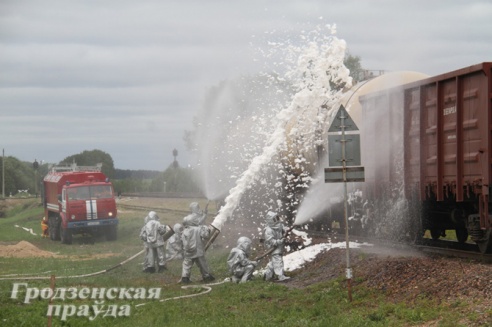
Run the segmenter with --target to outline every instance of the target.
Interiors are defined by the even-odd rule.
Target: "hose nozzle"
[[[212,233],[204,249],[206,251],[212,244],[218,236],[220,234],[220,230],[211,224],[210,225],[213,229]]]
[[[163,236],[163,240],[164,242],[168,240],[171,236],[175,234],[175,231],[170,227],[172,226],[166,225],[167,229],[166,227],[167,231],[161,236]]]

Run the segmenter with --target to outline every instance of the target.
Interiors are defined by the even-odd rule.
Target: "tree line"
[[[155,192],[173,192],[186,193],[199,192],[198,179],[192,168],[183,168],[178,165],[171,165],[163,171],[141,170],[131,170],[115,169],[112,157],[106,152],[99,150],[92,150],[69,156],[55,165],[57,166],[70,165],[75,162],[78,166],[94,166],[99,163],[102,163],[102,171],[112,182],[116,193]],[[3,184],[5,191],[5,197],[16,197],[35,196],[41,194],[42,190],[42,182],[44,177],[49,171],[53,164],[28,162],[22,161],[12,156],[4,157],[0,157],[0,169],[4,169],[5,182],[2,179],[2,174],[0,174],[0,188]],[[0,197],[3,196],[0,189]]]

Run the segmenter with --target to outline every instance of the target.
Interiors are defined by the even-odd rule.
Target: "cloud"
[[[432,75],[491,60],[492,4],[487,1],[355,1],[310,0],[306,1],[199,1],[117,0],[107,1],[85,0],[74,1],[52,0],[39,1],[17,0],[3,0],[0,4],[0,147],[22,160],[31,161],[35,158],[56,162],[81,151],[98,148],[111,154],[118,169],[161,169],[173,160],[171,150],[177,147],[182,164],[193,163],[183,141],[184,130],[191,128],[192,118],[199,110],[207,90],[224,80],[257,73],[268,66],[262,53],[268,53],[268,41],[289,40],[295,45],[301,33],[308,33],[318,25],[336,24],[339,37],[346,40],[351,54],[360,56],[364,68],[387,70],[413,70]],[[279,70],[283,63],[275,63]]]

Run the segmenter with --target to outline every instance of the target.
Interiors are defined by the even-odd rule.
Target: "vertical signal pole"
[[[39,169],[39,164],[35,158],[35,161],[33,162],[34,176],[34,188],[36,199],[38,196],[37,177],[38,167]]]
[[[352,271],[350,261],[350,254],[349,231],[347,201],[347,182],[364,182],[364,167],[360,166],[360,137],[357,126],[348,113],[342,105],[339,109],[335,117],[328,130],[328,138],[329,168],[325,168],[325,183],[343,183],[344,187],[344,214],[346,247],[346,275],[349,300],[352,301],[352,293],[351,289]],[[347,135],[347,131],[352,133]]]
[[[341,124],[340,126],[342,134],[341,142],[342,156],[342,175],[344,187],[344,217],[345,227],[346,249],[346,273],[348,293],[349,301],[352,302],[351,282],[352,276],[352,271],[350,261],[349,231],[347,207],[347,176],[346,153],[345,122],[346,117],[342,111],[340,115]]]
[[[5,198],[5,156],[4,149],[2,149],[2,197]]]

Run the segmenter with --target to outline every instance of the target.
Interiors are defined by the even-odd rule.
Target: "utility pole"
[[[178,154],[178,150],[176,149],[175,148],[172,152],[172,153],[174,157],[173,165],[174,171],[174,181],[173,183],[174,191],[177,192],[177,169],[179,166],[177,159],[176,159]]]
[[[36,199],[38,195],[37,176],[39,165],[39,164],[35,158],[35,161],[33,162],[34,176],[34,187],[35,193]]]
[[[2,151],[2,197],[5,198],[5,153],[3,148]]]

